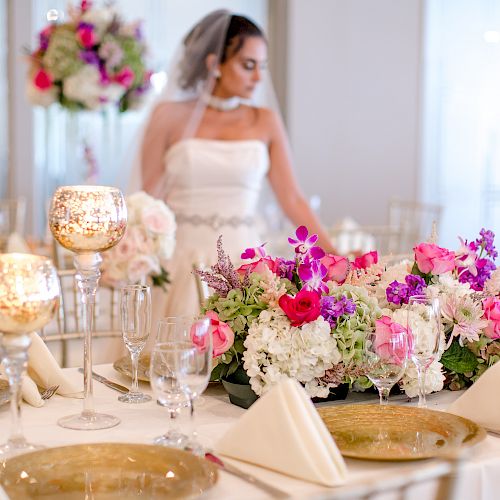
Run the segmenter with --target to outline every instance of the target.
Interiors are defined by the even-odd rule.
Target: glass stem
[[[26,443],[22,427],[21,416],[21,387],[23,374],[26,372],[28,356],[27,351],[31,340],[29,335],[18,337],[9,337],[4,334],[4,365],[6,374],[9,381],[10,391],[11,427],[8,443],[18,447]]]
[[[135,351],[131,351],[132,373],[132,386],[130,392],[134,393],[138,393],[139,391],[138,380],[138,373],[139,351],[133,350]]]
[[[385,387],[381,387],[380,389],[379,387],[380,405],[387,405],[389,401],[390,388]]]
[[[100,272],[99,267],[102,259],[99,253],[91,253],[89,254],[77,254],[74,258],[75,267],[77,271],[76,276],[77,285],[81,293],[83,306],[84,353],[84,409],[82,415],[91,418],[94,414],[93,390],[92,379],[92,334],[95,299]]]
[[[418,378],[419,392],[419,396],[418,407],[423,408],[427,408],[426,399],[426,367],[421,365],[417,365]]]

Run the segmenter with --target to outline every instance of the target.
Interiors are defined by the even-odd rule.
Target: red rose
[[[305,290],[299,291],[295,297],[284,295],[279,299],[279,305],[290,320],[292,326],[299,327],[306,323],[316,320],[320,314],[320,297],[317,292]]]
[[[53,81],[50,74],[46,71],[42,69],[41,69],[35,74],[34,79],[34,84],[39,90],[43,91],[49,89],[52,85]]]

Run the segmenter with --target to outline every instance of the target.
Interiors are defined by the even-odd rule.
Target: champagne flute
[[[56,270],[49,259],[35,255],[14,253],[12,254],[0,254],[0,311],[1,345],[2,357],[10,386],[11,430],[7,443],[0,447],[0,459],[5,459],[18,454],[31,451],[42,447],[27,442],[22,432],[20,401],[21,395],[20,390],[22,377],[26,370],[28,358],[28,349],[31,343],[30,333],[43,327],[51,320],[57,308],[60,295],[60,289]]]
[[[129,403],[141,403],[151,401],[151,396],[143,393],[139,391],[138,380],[138,366],[139,356],[145,345],[150,334],[151,318],[151,296],[150,287],[145,285],[128,285],[121,288],[120,293],[120,302],[121,324],[122,335],[127,348],[130,352],[132,365],[132,386],[128,393],[118,397],[118,401]]]
[[[429,367],[437,357],[439,349],[441,336],[441,317],[439,299],[425,296],[426,295],[417,295],[409,298],[407,314],[407,329],[413,338],[413,346],[411,352],[411,358],[417,369],[419,390],[419,396],[418,407],[426,408],[426,374]]]
[[[365,363],[366,375],[378,389],[380,400],[380,405],[387,405],[391,388],[403,377],[406,368],[409,356],[409,339],[406,331],[403,330],[395,331],[388,328],[377,328],[368,331],[365,337]]]

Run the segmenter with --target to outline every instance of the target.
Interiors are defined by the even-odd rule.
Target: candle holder
[[[58,188],[53,197],[49,215],[49,225],[55,239],[65,248],[75,253],[74,260],[77,284],[82,296],[84,340],[84,407],[82,413],[61,418],[57,423],[62,427],[79,430],[90,430],[110,428],[120,423],[119,419],[114,416],[95,412],[93,400],[92,369],[92,322],[95,299],[100,274],[99,267],[102,259],[99,253],[115,246],[125,233],[127,217],[125,202],[121,191],[117,188],[101,186],[67,186]]]
[[[13,253],[11,254],[0,254],[0,301],[1,353],[10,387],[11,429],[10,436],[5,444],[0,447],[0,460],[44,447],[28,443],[25,438],[22,430],[20,405],[21,399],[20,389],[22,377],[26,370],[28,358],[28,349],[31,343],[30,333],[40,329],[50,321],[57,309],[60,292],[58,277],[52,262],[47,258],[34,255]]]

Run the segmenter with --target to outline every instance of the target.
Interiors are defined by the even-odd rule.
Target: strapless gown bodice
[[[153,332],[156,328],[156,320],[165,316],[192,315],[199,312],[199,301],[195,278],[192,273],[193,265],[208,267],[217,261],[216,245],[218,237],[222,235],[224,249],[236,266],[243,249],[261,244],[254,219],[263,182],[269,168],[269,157],[267,145],[261,140],[239,140],[235,141],[200,139],[188,139],[174,144],[165,154],[166,182],[166,202],[176,215],[177,227],[175,252],[168,265],[171,282],[166,293],[155,291],[153,305]]]

